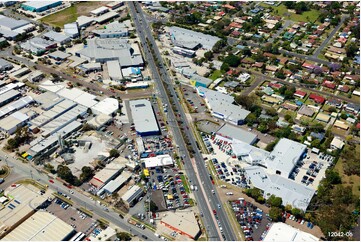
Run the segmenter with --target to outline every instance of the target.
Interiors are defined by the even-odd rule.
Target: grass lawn
[[[220,70],[215,70],[210,76],[209,78],[213,80],[215,80],[220,77],[221,77],[222,73]]]
[[[286,19],[299,22],[307,22],[311,21],[312,22],[316,21],[319,16],[319,11],[317,10],[312,9],[309,11],[304,12],[301,14],[297,14],[289,12],[286,6],[282,4],[278,5],[280,6],[274,7],[273,6],[274,11],[273,12],[278,15],[285,18]]]
[[[346,186],[352,186],[352,188],[353,194],[357,196],[358,198],[360,195],[360,177],[355,175],[348,176],[344,174],[343,169],[343,164],[345,161],[341,159],[339,159],[335,166],[335,170],[338,171],[341,176],[343,185]],[[356,149],[359,150],[359,146],[357,146]]]
[[[187,194],[188,193],[189,195],[190,192],[188,183],[184,175],[180,175],[184,188]]]
[[[322,54],[320,54],[316,57],[322,60],[328,61],[328,59]]]
[[[70,7],[40,19],[40,21],[55,27],[59,27],[63,28],[64,24],[75,22],[79,16],[83,15],[87,15],[90,11],[95,9],[98,7],[105,5],[108,2],[95,1],[93,2],[82,2],[75,4]]]

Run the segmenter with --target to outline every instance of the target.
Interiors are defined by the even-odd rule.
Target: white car
[[[230,196],[234,194],[232,192],[228,192],[227,191],[226,195]]]

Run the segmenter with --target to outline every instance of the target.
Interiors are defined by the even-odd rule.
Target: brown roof
[[[262,68],[264,64],[263,62],[257,62],[252,65],[253,67]]]

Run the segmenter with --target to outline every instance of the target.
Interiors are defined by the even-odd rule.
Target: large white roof
[[[111,116],[114,113],[119,109],[119,102],[117,99],[113,98],[106,98],[101,101],[100,101],[92,107],[92,110],[96,112],[97,112]]]
[[[277,223],[273,223],[269,230],[268,231],[263,241],[268,242],[277,242],[281,241],[298,242],[304,242],[319,241],[319,239],[313,235],[302,231],[284,223],[279,222]]]
[[[140,133],[154,132],[159,131],[159,129],[156,118],[155,117],[153,109],[149,100],[141,99],[139,100],[133,100],[129,102],[130,107],[135,127],[136,131]]]
[[[165,166],[173,165],[173,160],[170,155],[166,154],[168,155],[159,155],[155,157],[151,157],[142,159],[142,163],[143,161],[145,163],[145,167],[148,168],[158,167]]]

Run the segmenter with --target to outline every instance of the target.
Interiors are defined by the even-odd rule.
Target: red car
[[[50,183],[54,183],[54,181],[53,180],[49,180]]]
[[[213,214],[216,215],[217,214],[216,210],[213,210]]]

